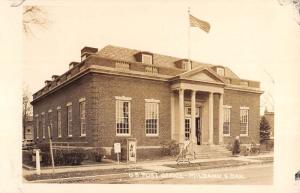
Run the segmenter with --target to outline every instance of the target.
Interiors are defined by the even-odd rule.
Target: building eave
[[[263,92],[265,91],[263,91],[258,88],[248,87],[244,87],[232,85],[227,85],[223,88],[226,90],[232,90],[246,92],[261,94],[265,93]]]
[[[173,76],[157,74],[152,74],[143,72],[128,70],[130,71],[121,71],[117,69],[108,67],[95,65],[92,65],[79,72],[73,76],[69,79],[58,85],[53,88],[45,93],[35,98],[31,103],[32,104],[33,104],[40,100],[40,99],[45,97],[68,85],[79,78],[89,73],[97,73],[104,74],[121,76],[137,78],[152,80],[161,81],[167,81]]]

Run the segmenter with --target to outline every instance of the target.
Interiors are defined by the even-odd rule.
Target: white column
[[[184,130],[185,132],[184,116],[184,91],[183,89],[179,89],[179,142],[182,143],[183,143],[185,139],[185,135]]]
[[[174,140],[175,140],[175,100],[174,91],[171,91],[171,139]]]
[[[213,94],[211,91],[209,94],[209,137],[208,141],[211,146],[213,143]]]
[[[191,131],[190,140],[194,143],[196,143],[196,122],[195,124],[196,120],[196,91],[192,90],[191,95]]]
[[[223,144],[223,95],[224,94],[220,93],[219,104],[219,144]]]

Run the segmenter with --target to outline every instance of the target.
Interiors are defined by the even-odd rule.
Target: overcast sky
[[[43,87],[45,81],[55,74],[60,75],[68,69],[68,64],[72,61],[80,61],[80,50],[85,46],[92,46],[100,49],[109,44],[173,56],[187,58],[188,52],[188,19],[187,8],[191,7],[191,14],[210,23],[211,29],[209,35],[197,28],[191,28],[191,58],[197,61],[227,66],[242,78],[261,81],[261,86],[265,93],[262,97],[262,110],[266,104],[271,108],[273,103],[272,98],[277,75],[276,71],[279,67],[287,64],[294,65],[300,56],[297,52],[298,45],[295,38],[300,36],[300,30],[291,13],[281,6],[274,0],[256,1],[252,0],[246,1],[235,0],[227,1],[216,0],[204,1],[123,1],[95,1],[83,3],[62,4],[55,0],[56,3],[41,4],[41,8],[45,11],[50,22],[46,29],[42,28],[33,28],[33,34],[23,35],[24,49],[24,81],[33,93]]]

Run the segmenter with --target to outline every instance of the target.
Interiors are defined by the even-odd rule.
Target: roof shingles
[[[132,49],[115,46],[111,45],[108,45],[98,51],[97,55],[101,56],[102,57],[117,60],[122,60],[130,62],[137,62],[134,56],[135,55],[142,51],[138,50]],[[180,58],[153,53],[153,63],[156,65],[165,67],[170,68],[176,68],[175,63],[177,61],[182,60],[182,58]],[[204,67],[212,67],[215,66],[211,64],[201,63],[196,61],[192,61],[193,68]],[[231,78],[239,79],[239,77],[232,72],[229,68],[224,67],[226,71],[226,77]]]

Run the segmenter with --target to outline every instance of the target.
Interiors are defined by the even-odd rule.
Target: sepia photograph
[[[58,0],[54,1],[13,0],[0,7],[4,10],[13,10],[19,21],[13,25],[18,29],[18,57],[18,80],[19,105],[15,119],[21,121],[16,125],[17,157],[15,175],[20,174],[17,192],[36,192],[43,184],[50,193],[52,187],[67,187],[59,192],[71,191],[78,192],[91,190],[95,187],[122,192],[122,187],[148,189],[170,191],[204,191],[206,186],[208,191],[261,192],[279,192],[289,186],[290,193],[300,191],[300,154],[296,143],[300,135],[297,93],[297,85],[299,68],[300,0],[192,1],[137,0],[119,1],[83,1],[79,0],[69,1]],[[284,112],[291,112],[290,117]]]

